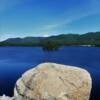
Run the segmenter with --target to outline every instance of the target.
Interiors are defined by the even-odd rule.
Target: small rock
[[[0,96],[0,100],[14,100],[14,97],[9,97],[5,95],[4,94],[1,98]]]
[[[17,81],[16,86],[14,91],[15,99],[16,100],[89,100],[91,90],[92,86],[91,78],[89,73],[86,70],[79,68],[71,66],[62,65],[53,63],[43,63],[45,64],[41,64],[34,68],[30,70],[23,74],[21,78]]]

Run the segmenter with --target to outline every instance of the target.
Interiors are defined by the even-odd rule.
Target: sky
[[[81,34],[85,33],[90,32],[100,31],[100,0],[0,0],[0,41],[4,40],[8,38],[18,37],[35,36],[44,36],[44,37],[53,35],[66,34],[70,33],[77,34],[75,33]]]

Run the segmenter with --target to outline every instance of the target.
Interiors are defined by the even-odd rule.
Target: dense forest
[[[62,34],[57,36],[43,37],[33,37],[17,38],[10,38],[4,41],[0,42],[0,46],[39,46],[43,47],[44,51],[46,49],[51,50],[55,50],[59,48],[61,46],[74,46],[72,45],[77,46],[81,46],[79,45],[88,46],[100,46],[100,32],[88,32],[90,33],[82,34],[83,35],[75,34]]]

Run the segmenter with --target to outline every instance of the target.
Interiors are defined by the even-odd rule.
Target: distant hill
[[[23,38],[9,38],[6,40],[2,42],[8,43],[12,43],[21,44],[30,43],[37,44],[41,42],[39,41],[41,41],[45,38],[43,37],[27,37]]]
[[[4,41],[0,42],[0,46],[37,46],[48,47],[52,46],[50,47],[56,47],[66,45],[87,45],[96,46],[100,46],[100,32],[88,32],[90,33],[82,34],[83,35],[75,34],[62,34],[57,36],[43,37],[33,37],[17,38],[10,38]]]

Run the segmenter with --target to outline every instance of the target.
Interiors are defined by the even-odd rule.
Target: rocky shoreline
[[[89,100],[92,86],[92,80],[90,74],[85,70],[77,67],[64,65],[53,63],[44,63],[42,64],[41,64],[32,69],[31,69],[23,74],[21,78],[16,82],[16,85],[14,89],[14,96],[12,97],[8,97],[4,95],[0,97],[0,100]]]

